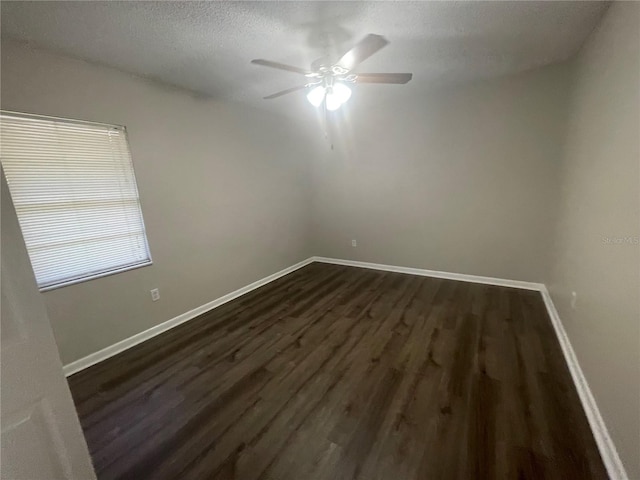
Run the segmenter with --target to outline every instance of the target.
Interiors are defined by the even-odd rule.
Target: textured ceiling
[[[406,71],[415,73],[413,81],[406,86],[359,86],[368,89],[422,88],[435,83],[499,76],[565,60],[577,51],[606,9],[607,2],[246,2],[27,2],[2,1],[2,37],[12,38],[189,89],[200,94],[279,109],[293,100],[285,97],[267,102],[260,97],[305,81],[296,74],[250,65],[251,58],[263,58],[305,67],[322,55],[336,58],[367,33],[382,34],[392,43],[360,66],[359,71]]]

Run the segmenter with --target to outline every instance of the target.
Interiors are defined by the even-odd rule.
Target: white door
[[[17,480],[96,479],[95,475],[70,392],[63,373],[62,366],[42,298],[38,290],[3,172],[1,174],[1,288],[0,411],[1,436],[0,475],[1,480]]]

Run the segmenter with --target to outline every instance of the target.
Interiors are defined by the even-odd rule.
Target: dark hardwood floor
[[[99,479],[111,479],[338,480],[485,479],[599,479],[607,477],[539,292],[529,291],[324,264],[314,263],[74,376],[69,381]]]

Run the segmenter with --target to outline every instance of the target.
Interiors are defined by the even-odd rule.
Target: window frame
[[[36,279],[38,286],[40,292],[45,292],[117,274],[153,265],[153,261],[148,238],[148,232],[145,224],[142,201],[138,187],[138,183],[127,128],[123,125],[83,120],[79,119],[46,115],[36,114],[0,109],[0,114],[8,116],[46,120],[71,124],[90,125],[98,126],[121,131],[123,134],[131,161],[131,167],[134,185],[140,211],[141,223],[143,228],[146,251],[149,258],[141,262],[137,262],[109,269],[77,276],[77,277],[52,283],[40,285]],[[7,178],[7,184],[10,193],[11,188]]]

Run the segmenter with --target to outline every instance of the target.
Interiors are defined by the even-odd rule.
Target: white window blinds
[[[33,268],[40,288],[44,290],[140,266],[151,263],[130,152],[125,131],[123,127],[3,112],[0,115],[0,157]]]

